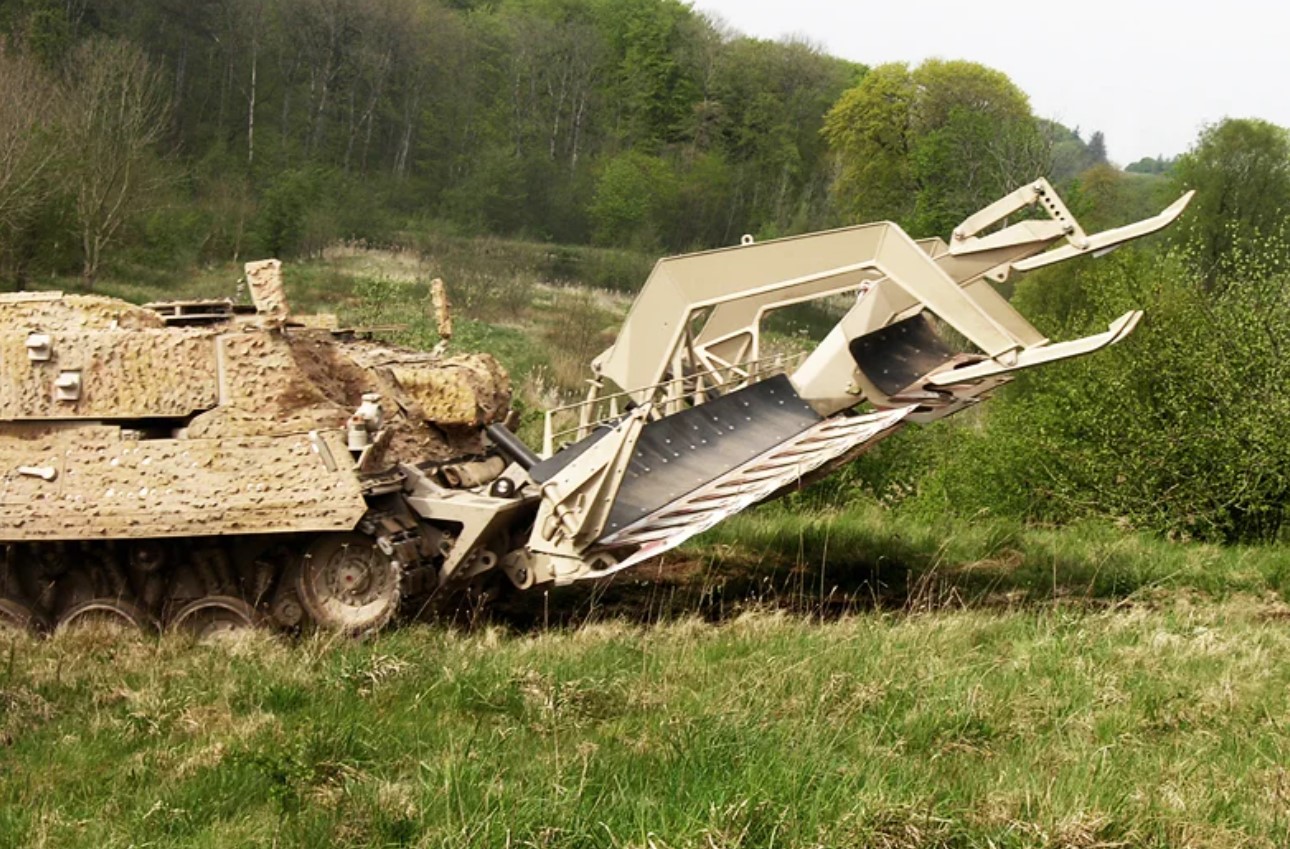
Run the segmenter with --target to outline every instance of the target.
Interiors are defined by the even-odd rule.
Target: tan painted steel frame
[[[800,464],[823,464],[882,432],[948,415],[988,395],[1018,369],[1083,354],[1119,341],[1132,331],[1142,313],[1133,310],[1113,322],[1105,333],[1054,345],[991,287],[1015,270],[1027,270],[1087,254],[1097,255],[1171,224],[1191,200],[1190,192],[1153,218],[1093,236],[1085,234],[1051,186],[1041,179],[987,206],[955,228],[949,244],[939,239],[913,240],[895,224],[885,222],[661,260],[640,292],[613,346],[596,358],[588,401],[561,410],[578,411],[580,432],[593,425],[592,405],[606,401],[615,418],[612,431],[541,486],[535,526],[525,549],[506,554],[501,566],[518,586],[599,577],[663,550],[785,485]],[[797,447],[772,453],[715,481],[693,505],[684,499],[665,507],[623,539],[625,551],[598,540],[645,421],[734,390],[760,378],[759,324],[769,310],[851,292],[857,293],[855,303],[789,377],[798,393],[825,419]],[[981,353],[962,355],[916,379],[905,394],[887,395],[864,377],[849,350],[853,340],[928,310],[967,339]],[[889,412],[858,418],[839,416],[864,401]],[[1047,218],[1006,221],[1032,206],[1041,207]],[[462,533],[477,540],[498,526],[481,515],[483,529]],[[548,415],[544,453],[553,452],[552,417]],[[617,416],[619,403],[636,406],[624,417]],[[600,396],[609,381],[622,392]]]
[[[485,494],[482,487],[475,490],[460,490],[441,487],[415,466],[405,464],[400,468],[407,481],[406,502],[418,516],[441,525],[455,525],[459,528],[439,567],[441,585],[451,580],[467,578],[488,570],[497,564],[498,554],[489,547],[513,526],[516,519],[532,509],[537,493],[526,496],[501,498]],[[524,483],[524,475],[512,466],[503,474],[521,487]]]
[[[855,405],[862,395],[880,403],[885,399],[871,386],[855,385],[855,365],[838,349],[844,342],[926,309],[963,335],[1002,372],[1086,351],[1088,344],[1057,350],[1044,359],[1022,355],[1049,342],[989,284],[1006,279],[1012,270],[1027,270],[1085,254],[1098,254],[1169,225],[1190,201],[1190,193],[1153,218],[1091,237],[1086,236],[1051,186],[1041,179],[984,208],[956,227],[950,245],[936,238],[914,242],[897,225],[885,222],[665,259],[658,262],[633,306],[614,344],[592,362],[596,378],[613,382],[638,402],[653,400],[650,389],[688,369],[697,372],[726,370],[759,356],[759,323],[768,310],[863,289],[865,294],[824,343],[793,376],[797,389],[825,415]],[[1046,219],[1019,221],[982,235],[987,229],[1036,204],[1048,214]],[[1111,342],[1123,338],[1136,320],[1124,316],[1111,330]],[[1042,252],[1063,239],[1069,244],[1047,254]],[[973,374],[984,378],[991,367],[983,367]]]

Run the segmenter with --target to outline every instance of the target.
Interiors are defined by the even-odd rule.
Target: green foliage
[[[710,200],[711,211],[693,219],[713,234],[702,241],[708,244],[729,244],[745,231],[765,237],[803,231],[826,221],[828,214],[828,188],[833,173],[821,131],[824,115],[842,93],[863,75],[865,68],[823,55],[810,45],[799,41],[773,42],[738,37],[726,44],[714,59],[706,99],[696,107],[692,146],[700,151],[722,148],[732,181],[723,209]]]
[[[27,278],[39,253],[36,234],[49,232],[43,227],[66,194],[60,166],[66,149],[60,123],[64,92],[50,73],[34,58],[6,49],[0,44],[0,267],[9,267],[20,281]]]
[[[1178,161],[1178,157],[1165,157],[1161,155],[1156,157],[1145,157],[1134,162],[1125,167],[1125,171],[1129,173],[1148,174],[1170,174]]]
[[[661,213],[656,216],[663,243],[667,250],[675,252],[704,248],[729,242],[729,210],[733,204],[738,178],[737,171],[719,151],[696,155],[683,163],[674,180],[675,187],[669,199],[660,196],[656,201]]]
[[[600,175],[591,211],[596,240],[602,244],[619,244],[642,248],[649,248],[661,244],[660,231],[666,224],[666,217],[679,187],[669,164],[661,158],[630,150],[608,162]]]
[[[267,251],[316,255],[322,241],[340,237],[386,242],[414,221],[432,220],[456,233],[512,235],[564,244],[593,243],[671,251],[727,245],[748,231],[763,236],[817,229],[829,223],[831,164],[819,131],[825,111],[862,69],[798,41],[771,42],[734,36],[678,0],[509,0],[499,3],[362,0],[358,2],[231,0],[177,8],[163,2],[15,0],[0,6],[0,29],[10,50],[39,57],[56,73],[83,41],[127,42],[146,52],[152,68],[164,70],[175,113],[152,152],[175,155],[180,192],[143,192],[145,198],[165,197],[167,209],[198,208],[200,216],[172,229],[154,207],[135,209],[104,249],[125,264],[160,261],[173,245],[172,264],[224,260]],[[645,218],[601,181],[633,153],[653,158],[664,181],[647,201]],[[4,264],[13,278],[62,261],[59,257],[9,257]]]
[[[1071,180],[1063,192],[1063,197],[1086,231],[1092,233],[1153,216],[1178,196],[1169,180],[1156,175],[1124,172],[1104,163],[1088,168]]]
[[[684,62],[679,48],[686,35],[684,23],[694,13],[679,0],[601,0],[599,11],[614,54],[619,57],[615,93],[623,111],[625,134],[647,149],[653,149],[678,137],[697,93],[696,84]]]
[[[448,281],[469,279],[481,275],[500,279],[510,275],[562,285],[568,284],[628,293],[638,290],[649,274],[657,257],[653,254],[620,249],[543,243],[487,237],[466,237],[444,233],[437,224],[424,229],[398,236],[429,265],[427,273],[430,277],[438,276]]]
[[[1230,542],[1276,540],[1290,491],[1290,411],[1283,388],[1290,379],[1290,366],[1283,354],[1290,342],[1290,309],[1284,276],[1262,258],[1286,249],[1283,244],[1268,244],[1260,254],[1232,257],[1220,288],[1211,292],[1188,253],[1131,252],[1063,274],[1039,275],[1020,284],[1015,300],[1020,309],[1056,339],[1098,331],[1110,317],[1137,306],[1147,311],[1141,327],[1125,342],[1095,356],[1024,374],[994,402],[980,429],[959,426],[937,472],[917,482],[917,504],[930,515],[944,510],[969,515],[983,511],[1041,521],[1068,521],[1081,516],[1110,517],[1171,536]]]
[[[913,144],[912,112],[917,95],[916,85],[905,64],[886,64],[869,71],[859,84],[845,92],[826,117],[824,133],[842,161],[842,171],[833,189],[846,211],[859,220],[868,220],[876,216],[910,213],[914,199],[911,195],[915,180],[912,160]]]
[[[293,256],[307,244],[309,231],[316,228],[310,226],[310,219],[323,197],[321,175],[315,171],[285,171],[275,176],[264,192],[257,218],[253,226],[259,248],[268,256]]]
[[[274,175],[264,191],[249,227],[251,245],[263,255],[283,257],[320,256],[324,248],[339,239],[354,241],[379,241],[382,234],[390,231],[389,221],[369,186],[365,187],[340,172],[318,168],[287,170]],[[228,201],[233,204],[235,214],[246,215],[249,210],[240,207],[246,202],[235,195]]]
[[[1051,162],[1048,174],[1051,181],[1058,185],[1068,184],[1080,174],[1101,166],[1110,170],[1115,170],[1108,161],[1104,134],[1097,130],[1086,143],[1078,132],[1050,120],[1038,119],[1039,131],[1050,146]]]
[[[1104,134],[1100,131],[1095,131],[1090,138],[1087,148],[1087,155],[1092,165],[1104,165],[1108,164],[1107,152]]]
[[[446,191],[443,196],[443,210],[449,217],[466,225],[469,229],[480,232],[516,232],[522,229],[527,216],[525,188],[526,162],[505,151],[494,149],[485,151],[472,165],[468,175],[461,183]]]
[[[0,13],[0,25],[21,48],[29,52],[48,67],[54,68],[64,61],[74,47],[77,26],[76,11],[70,5],[54,0],[11,0]]]
[[[1169,536],[1231,543],[1279,541],[1290,487],[1290,419],[1283,390],[1290,376],[1283,352],[1290,343],[1287,265],[1285,175],[1290,167],[1285,131],[1262,122],[1232,121],[1205,130],[1193,151],[1179,161],[1171,180],[1152,173],[1122,173],[1103,163],[1086,169],[1071,182],[1066,198],[1087,229],[1098,230],[1148,216],[1168,201],[1180,182],[1198,191],[1169,252],[1161,242],[1094,263],[1045,269],[1017,283],[1013,304],[1051,338],[1066,339],[1100,331],[1110,318],[1137,307],[1147,316],[1130,340],[1088,358],[1022,373],[987,407],[932,427],[904,432],[879,447],[870,458],[813,492],[814,503],[843,504],[861,491],[924,521],[939,522],[946,515],[977,517],[992,515],[1031,522],[1068,523],[1086,518],[1107,519]],[[1050,136],[1061,146],[1079,138],[1050,127]]]
[[[24,288],[37,279],[79,271],[81,263],[79,242],[74,238],[75,212],[72,199],[60,193],[53,193],[31,211],[20,224],[6,234],[4,262],[0,267],[0,278],[11,276],[18,288]]]
[[[720,581],[727,599],[760,591],[759,597],[800,612],[812,612],[819,598],[796,599],[803,571],[822,573],[840,597],[852,596],[891,607],[941,603],[988,604],[1000,598],[1035,603],[1058,597],[1108,601],[1127,597],[1195,593],[1214,599],[1240,593],[1290,599],[1290,553],[1280,547],[1182,543],[1166,540],[1149,531],[1133,531],[1111,522],[1087,519],[1058,527],[1027,522],[1012,516],[933,511],[928,503],[899,502],[902,492],[890,489],[881,500],[864,497],[839,506],[821,503],[817,487],[733,517],[686,546],[693,556],[711,558],[708,581]],[[882,445],[913,460],[907,468],[924,475],[927,461],[945,461],[954,438],[941,433],[923,440],[924,431],[907,431]],[[913,454],[923,453],[921,469]]]
[[[1023,182],[1048,172],[1049,148],[1032,115],[1027,97],[1002,73],[971,62],[928,60],[911,72],[905,64],[889,64],[874,69],[840,99],[827,116],[823,131],[841,160],[842,172],[833,189],[840,208],[856,220],[895,218],[917,235],[944,235],[970,213]]]
[[[566,245],[548,245],[539,258],[534,259],[533,268],[543,279],[558,283],[571,283],[621,292],[633,292],[639,289],[650,273],[655,257],[651,254],[619,249],[605,249]]]
[[[152,62],[143,49],[124,39],[95,36],[78,43],[64,70],[65,116],[62,129],[68,153],[65,163],[66,192],[75,198],[77,230],[82,249],[82,276],[87,286],[94,282],[110,248],[117,244],[122,228],[135,216],[151,210],[157,196],[174,176],[158,151],[172,117],[172,99],[159,67]]]
[[[80,633],[12,645],[0,689],[5,760],[0,776],[0,843],[6,846],[113,847],[436,846],[653,847],[972,846],[1276,846],[1285,838],[1284,776],[1274,756],[1288,742],[1281,718],[1290,707],[1290,667],[1270,661],[1290,651],[1282,608],[1247,596],[1224,603],[1135,603],[1129,611],[1068,604],[942,610],[938,615],[863,613],[828,622],[754,611],[712,625],[689,617],[648,627],[614,620],[523,635],[488,627],[465,633],[421,625],[362,641],[311,638],[288,644],[262,634],[201,647],[179,638],[143,641]]]
[[[1284,234],[1290,211],[1290,131],[1264,121],[1249,119],[1227,119],[1203,130],[1195,146],[1178,160],[1173,170],[1173,181],[1182,188],[1197,190],[1191,213],[1181,226],[1180,237],[1191,244],[1210,284],[1220,275],[1224,257],[1234,252],[1248,253],[1267,238]]]

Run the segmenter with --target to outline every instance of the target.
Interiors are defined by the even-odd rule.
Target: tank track
[[[0,627],[38,634],[54,632],[90,622],[105,622],[142,631],[187,631],[200,639],[248,626],[288,631],[324,630],[355,634],[379,630],[397,614],[402,596],[403,570],[396,560],[384,554],[371,536],[357,532],[337,533],[129,540],[5,543],[0,568]]]

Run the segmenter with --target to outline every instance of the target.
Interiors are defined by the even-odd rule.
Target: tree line
[[[1086,144],[1068,129],[1033,118],[1026,96],[1001,74],[964,61],[868,67],[833,57],[803,40],[766,41],[745,37],[677,0],[64,0],[9,0],[0,10],[4,151],[0,259],[10,278],[76,266],[92,281],[108,255],[152,263],[228,260],[251,254],[310,254],[335,237],[386,241],[410,226],[671,251],[731,244],[744,233],[769,237],[846,223],[858,217],[897,217],[917,231],[935,232],[1010,185],[1042,173],[1073,174],[1097,160],[1100,134]]]
[[[69,156],[27,170],[73,172],[85,164],[68,122],[78,109],[47,113],[45,89],[74,93],[74,78],[90,68],[122,78],[123,69],[91,59],[110,52],[147,66],[149,113],[143,117],[152,167],[170,178],[167,197],[192,211],[160,218],[146,213],[163,198],[154,192],[132,192],[139,213],[124,216],[135,243],[161,248],[198,243],[200,258],[224,258],[252,252],[307,252],[333,236],[381,239],[407,220],[420,219],[465,231],[519,234],[544,240],[635,245],[653,250],[730,242],[745,231],[786,232],[825,221],[830,167],[819,131],[825,111],[865,70],[804,43],[760,41],[736,36],[676,0],[509,0],[497,3],[421,0],[215,0],[198,4],[160,0],[13,0],[0,12],[4,43],[3,85],[27,106],[4,110],[7,136],[33,140],[32,131],[65,134]],[[24,226],[41,238],[68,221],[39,223],[27,181]],[[22,265],[13,248],[17,217],[8,217],[7,260]],[[29,262],[61,262],[66,257],[37,257]]]

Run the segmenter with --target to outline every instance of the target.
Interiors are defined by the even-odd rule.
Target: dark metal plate
[[[861,372],[878,390],[887,395],[897,395],[955,357],[956,353],[943,342],[926,316],[920,314],[853,339],[850,344],[850,352]]]
[[[786,376],[780,375],[643,426],[630,465],[603,531],[606,537],[786,441],[822,420],[797,394]]]
[[[585,438],[562,449],[550,457],[535,464],[529,470],[529,474],[532,479],[539,484],[544,483],[552,478],[604,437],[612,431],[612,426],[607,424],[598,428]]]

